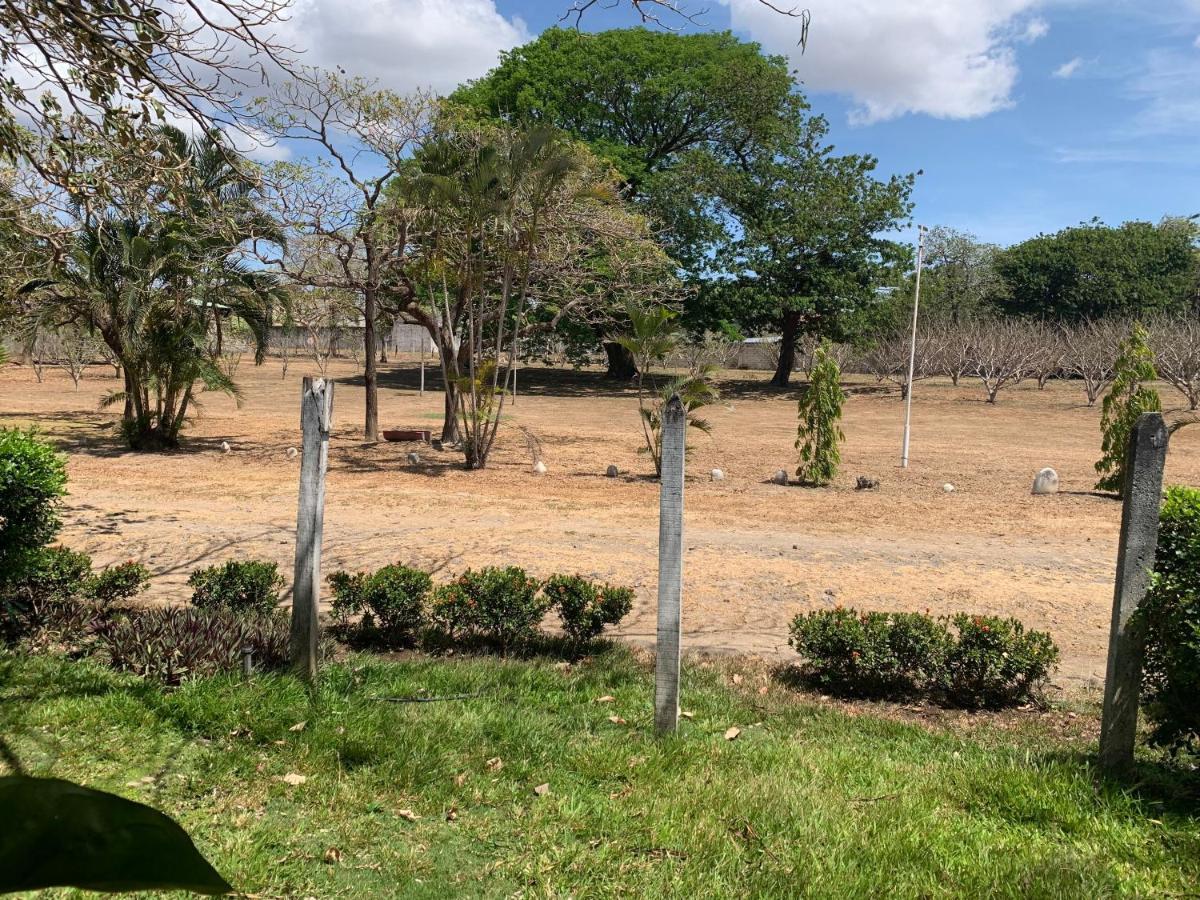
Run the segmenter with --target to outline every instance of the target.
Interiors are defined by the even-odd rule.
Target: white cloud
[[[1196,89],[1200,82],[1200,59],[1193,54],[1160,48],[1147,52],[1141,71],[1127,82],[1125,91],[1131,98],[1145,103],[1135,120],[1135,126],[1141,133],[1170,134],[1184,134],[1194,137],[1196,129],[1200,127],[1200,96]]]
[[[490,0],[297,0],[291,11],[291,20],[278,32],[281,39],[301,52],[300,62],[327,68],[339,66],[351,74],[378,79],[383,86],[404,92],[423,86],[447,92],[466,79],[479,77],[497,63],[500,52],[531,39],[525,23],[518,18],[505,18]]]
[[[789,54],[800,77],[810,89],[848,94],[857,105],[850,118],[856,124],[892,119],[912,112],[943,118],[960,119],[980,117],[1012,105],[1011,93],[1018,77],[1015,44],[1044,37],[1048,30],[1046,22],[1032,14],[1046,0],[807,0],[812,16],[807,52],[800,56],[794,33],[778,15],[756,0],[730,0],[733,24],[772,51]]]
[[[1049,33],[1050,27],[1046,20],[1040,17],[1036,17],[1029,20],[1024,30],[1021,35],[1021,40],[1028,43],[1031,43],[1044,37]]]
[[[1077,56],[1055,68],[1052,73],[1053,77],[1061,79],[1068,79],[1077,73],[1083,64],[1083,59]]]

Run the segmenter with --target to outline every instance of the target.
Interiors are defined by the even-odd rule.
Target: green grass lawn
[[[671,739],[656,739],[651,728],[652,674],[626,651],[616,650],[575,665],[480,658],[398,661],[359,656],[326,669],[313,699],[291,678],[215,679],[168,692],[83,662],[0,656],[0,730],[31,773],[71,779],[153,804],[180,820],[212,863],[241,891],[263,897],[656,896],[712,897],[1011,896],[1029,897],[1194,896],[1200,884],[1200,803],[1194,778],[1143,762],[1140,784],[1101,783],[1091,767],[1093,712],[932,717],[923,722],[899,709],[816,702],[770,683],[752,669],[732,685],[730,665],[686,668],[680,733]],[[383,698],[478,695],[430,703],[396,703]]]

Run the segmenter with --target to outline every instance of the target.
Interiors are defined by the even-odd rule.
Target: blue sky
[[[1042,3],[1019,0],[950,0],[958,17],[937,40],[905,39],[922,22],[888,22],[888,13],[907,1],[834,0],[807,4],[813,11],[808,50],[803,56],[792,48],[794,24],[769,13],[744,8],[753,0],[733,0],[733,6],[711,3],[703,23],[714,29],[728,28],[790,54],[815,110],[830,118],[833,143],[841,150],[876,154],[883,172],[924,171],[915,191],[917,222],[957,226],[1003,245],[1098,216],[1109,223],[1200,212],[1200,3],[1150,0],[1152,11],[1133,3]],[[497,9],[506,18],[518,17],[530,34],[554,25],[568,0],[498,0]],[[637,16],[624,9],[589,11],[583,23],[592,28],[631,25]],[[916,70],[915,81],[890,93],[900,71],[878,63],[876,50],[904,55],[895,64]],[[946,55],[943,48],[965,46],[977,65],[934,72]],[[946,1],[924,0],[908,11],[919,18],[922,6],[945,20]],[[822,43],[848,44],[857,56],[832,60]],[[871,15],[878,9],[876,31],[864,33],[850,17]],[[982,81],[960,98],[953,95],[954,84]],[[969,21],[975,6],[982,21]]]
[[[915,192],[917,222],[950,225],[1003,245],[1098,217],[1110,223],[1200,213],[1200,0],[774,0],[777,6],[801,2],[813,12],[807,51],[799,55],[795,23],[752,0],[679,0],[693,10],[709,7],[702,19],[708,28],[731,29],[775,52],[788,53],[816,111],[830,119],[833,143],[842,151],[876,154],[883,173],[924,171]],[[402,92],[425,86],[443,92],[492,68],[502,51],[525,42],[558,22],[573,0],[296,0],[283,40],[303,50],[310,65],[339,66]],[[585,28],[627,27],[638,23],[629,0],[598,0],[582,21]]]

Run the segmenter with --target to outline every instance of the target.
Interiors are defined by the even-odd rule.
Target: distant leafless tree
[[[973,329],[973,341],[975,358],[974,373],[982,382],[987,393],[989,403],[995,403],[998,394],[1004,387],[1017,384],[1033,374],[1037,355],[1037,343],[1029,324],[1013,320],[997,320],[976,324]]]
[[[956,323],[948,320],[929,326],[937,349],[936,358],[931,362],[937,373],[951,378],[953,384],[957,387],[961,378],[972,373],[975,367],[974,334],[972,328],[964,323]]]
[[[45,369],[48,364],[54,364],[55,357],[56,343],[54,336],[39,330],[33,334],[28,346],[30,347],[29,358],[36,380],[39,384],[43,382]]]
[[[702,337],[683,343],[677,356],[683,365],[694,378],[702,371],[728,368],[732,363],[740,345],[738,341],[731,340],[723,335],[706,331]]]
[[[1200,317],[1191,315],[1176,317],[1163,317],[1152,321],[1150,325],[1150,341],[1155,357],[1155,365],[1159,376],[1180,391],[1186,399],[1190,410],[1200,408]]]
[[[1031,375],[1036,378],[1039,390],[1044,390],[1046,383],[1052,378],[1059,376],[1063,370],[1063,366],[1066,350],[1060,330],[1043,323],[1029,325],[1029,334],[1034,354],[1031,370]]]
[[[82,329],[66,328],[58,333],[54,342],[53,359],[55,364],[68,374],[77,390],[87,366],[95,360],[99,352],[100,341],[93,335]]]
[[[1103,319],[1082,322],[1064,327],[1062,333],[1064,348],[1063,365],[1064,371],[1081,379],[1085,387],[1089,406],[1093,406],[1111,381],[1120,343],[1129,332],[1126,324],[1115,320]]]
[[[909,390],[908,375],[911,347],[911,334],[898,332],[879,340],[874,347],[863,355],[862,362],[868,373],[874,375],[878,382],[889,381],[898,385],[901,390],[901,399],[906,398]],[[913,372],[913,381],[931,377],[939,372],[938,363],[941,336],[939,332],[926,330],[918,332]]]

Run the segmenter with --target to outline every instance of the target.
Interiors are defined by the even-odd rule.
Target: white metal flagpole
[[[923,261],[923,242],[925,231],[925,226],[918,226],[918,249],[913,307],[912,330],[906,394],[906,407],[901,460],[901,467],[908,468],[909,458],[912,401],[915,369],[915,356],[917,337],[921,272]]]

